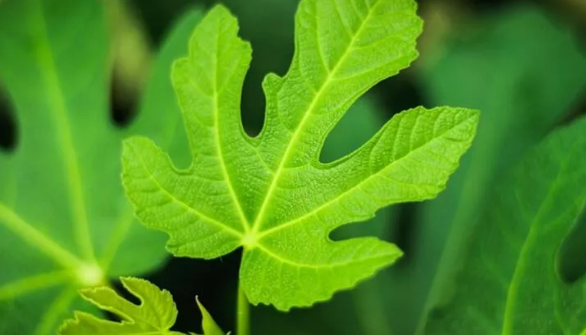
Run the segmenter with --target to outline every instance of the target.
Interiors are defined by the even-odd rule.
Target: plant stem
[[[237,326],[237,330],[236,335],[250,335],[250,308],[249,303],[245,294],[240,284],[238,286],[237,309],[236,322]]]

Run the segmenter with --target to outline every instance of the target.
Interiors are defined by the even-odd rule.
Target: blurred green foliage
[[[586,204],[586,135],[586,117],[582,117],[569,126],[558,129],[526,154],[522,160],[500,178],[491,193],[493,200],[490,208],[486,208],[471,237],[465,243],[466,254],[462,256],[452,286],[443,292],[444,301],[433,309],[423,334],[461,334],[464,330],[471,334],[583,334],[586,321],[586,303],[583,295],[586,288],[586,277],[573,283],[568,283],[559,275],[557,254],[563,242],[575,225]]]
[[[477,108],[483,111],[477,138],[471,151],[464,158],[448,189],[434,201],[421,206],[417,221],[419,233],[413,243],[416,248],[409,275],[413,280],[411,302],[415,308],[405,311],[405,320],[423,310],[422,303],[429,306],[445,288],[444,277],[461,254],[466,251],[461,248],[479,215],[493,203],[489,194],[502,173],[513,165],[528,147],[532,146],[570,113],[586,87],[586,57],[579,47],[575,32],[554,16],[535,6],[517,5],[505,8],[484,18],[469,29],[454,27],[455,32],[439,51],[439,55],[430,54],[423,59],[420,75],[426,98],[433,104],[461,105]],[[411,333],[413,327],[400,330]]]
[[[169,86],[168,69],[173,61],[186,50],[184,42],[201,13],[197,11],[190,11],[187,30],[179,30],[168,40],[155,64],[149,94],[139,115],[129,127],[122,129],[115,127],[108,108],[111,62],[106,10],[104,4],[95,1],[50,0],[46,1],[9,1],[0,6],[0,79],[12,102],[19,136],[13,152],[0,151],[0,260],[4,269],[0,273],[0,334],[49,334],[72,308],[87,310],[76,291],[81,287],[98,284],[123,274],[141,275],[159,268],[166,258],[165,249],[152,247],[163,243],[163,234],[142,229],[132,215],[132,208],[125,198],[120,182],[120,161],[121,139],[132,134],[151,134],[172,153],[181,155],[186,146],[182,129],[177,127],[180,114],[172,108],[173,98],[159,89]],[[81,26],[85,29],[70,29]]]

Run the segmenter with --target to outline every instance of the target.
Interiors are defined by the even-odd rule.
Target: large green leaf
[[[461,166],[451,179],[448,189],[435,200],[421,205],[415,228],[416,236],[411,242],[416,251],[410,254],[409,262],[395,273],[402,279],[393,284],[403,287],[393,301],[392,318],[398,334],[413,334],[418,323],[423,324],[424,305],[430,305],[443,292],[445,274],[452,270],[454,259],[462,253],[461,247],[473,223],[484,208],[493,204],[488,193],[502,172],[514,164],[522,153],[546,134],[551,127],[568,113],[586,83],[586,59],[579,49],[575,32],[536,6],[520,5],[508,7],[504,10],[473,21],[478,25],[475,29],[456,26],[448,42],[434,52],[430,50],[423,56],[428,57],[420,74],[427,99],[433,104],[451,104],[468,106],[480,109],[483,113],[474,145],[462,161]]]
[[[0,81],[9,94],[15,108],[18,122],[18,147],[12,152],[0,152],[0,311],[0,334],[50,334],[56,321],[78,301],[76,292],[78,288],[101,284],[121,274],[140,274],[158,267],[165,258],[165,249],[157,247],[164,240],[162,234],[146,230],[135,223],[131,206],[125,198],[120,182],[120,163],[121,139],[129,134],[146,134],[157,138],[170,152],[178,153],[184,145],[175,129],[180,114],[165,113],[165,106],[154,102],[144,109],[130,130],[119,130],[111,123],[108,105],[110,77],[109,40],[103,5],[97,1],[55,0],[38,1],[4,1],[0,7]],[[171,37],[155,66],[152,80],[160,86],[171,86],[168,74],[172,60],[185,52],[188,29]],[[174,98],[149,89],[150,94],[166,104]],[[187,20],[193,26],[199,14],[193,12]]]
[[[244,251],[240,274],[241,284],[250,302],[272,304],[283,310],[329,299],[336,290],[349,288],[396,260],[401,254],[397,247],[372,237],[357,238],[334,242],[328,238],[329,232],[342,225],[371,218],[379,208],[395,203],[431,199],[442,190],[473,138],[478,117],[477,111],[445,107],[428,110],[420,107],[395,116],[368,142],[348,156],[328,164],[320,163],[318,159],[324,139],[352,103],[373,85],[405,68],[416,57],[415,40],[422,28],[413,0],[327,1],[306,0],[301,2],[296,19],[296,54],[286,76],[268,75],[263,84],[267,100],[267,112],[263,132],[256,138],[249,138],[242,129],[239,110],[242,83],[251,58],[251,47],[237,37],[238,23],[223,6],[212,9],[191,37],[189,56],[175,63],[172,76],[187,128],[193,163],[188,169],[179,170],[151,140],[141,137],[127,140],[123,154],[124,182],[129,196],[136,206],[138,216],[147,226],[165,231],[171,236],[166,246],[174,255],[209,259],[219,257],[242,246]]]
[[[485,216],[474,229],[474,237],[470,240],[461,269],[453,282],[449,304],[439,307],[431,313],[425,334],[508,334],[545,334],[580,335],[586,332],[586,305],[584,300],[586,277],[571,284],[563,281],[558,270],[558,252],[586,205],[586,117],[570,126],[556,131],[529,153],[518,166],[501,180],[492,197],[493,201]]]

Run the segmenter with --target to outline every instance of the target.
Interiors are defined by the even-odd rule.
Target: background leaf
[[[0,309],[3,329],[7,334],[50,334],[57,320],[77,304],[76,291],[79,287],[97,285],[120,274],[137,274],[154,269],[162,263],[166,255],[163,248],[152,247],[161,244],[162,236],[135,224],[130,206],[124,197],[120,183],[120,139],[129,134],[144,133],[157,138],[171,151],[179,150],[173,145],[178,114],[166,114],[164,108],[154,104],[144,111],[131,130],[116,129],[109,117],[108,96],[110,61],[108,56],[109,40],[102,3],[95,1],[6,1],[0,5],[0,80],[8,92],[17,112],[19,138],[17,147],[10,153],[0,152],[0,262],[4,269],[0,275],[0,305],[8,306]],[[184,45],[168,44],[155,68],[165,68],[154,72],[153,80],[164,83],[172,60],[185,49]],[[165,94],[156,92],[163,101]],[[153,118],[159,120],[154,128]]]
[[[586,118],[582,118],[571,126],[555,131],[523,160],[516,168],[500,181],[492,197],[493,204],[478,225],[474,227],[474,236],[468,242],[462,267],[453,282],[454,287],[451,291],[450,303],[433,310],[425,334],[582,334],[586,329],[586,312],[584,301],[585,277],[572,284],[563,281],[558,270],[558,254],[562,244],[575,225],[586,204],[586,172],[584,168],[586,160]]]
[[[434,303],[445,288],[445,276],[452,271],[453,265],[461,254],[472,225],[486,207],[492,206],[492,200],[489,196],[493,184],[498,181],[503,171],[512,166],[526,149],[535,143],[568,114],[586,85],[586,59],[579,47],[574,31],[565,24],[538,7],[527,4],[507,7],[486,16],[473,30],[457,26],[452,28],[452,32],[445,44],[424,54],[419,73],[427,100],[432,104],[451,104],[478,108],[483,112],[477,139],[444,193],[432,202],[422,204],[416,211],[414,234],[406,252],[408,258],[401,269],[397,269],[395,285],[402,288],[392,293],[392,321],[398,334],[413,334],[418,323],[423,326],[425,309]]]

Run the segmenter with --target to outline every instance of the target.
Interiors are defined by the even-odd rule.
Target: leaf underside
[[[497,185],[490,208],[474,230],[474,237],[466,250],[462,269],[454,279],[455,286],[451,297],[444,297],[444,305],[436,307],[430,314],[424,334],[462,334],[495,335],[549,334],[580,335],[586,334],[586,277],[574,283],[566,283],[561,279],[558,266],[558,252],[586,206],[586,136],[586,117],[569,126],[554,132],[532,151]]]
[[[189,44],[189,55],[173,64],[172,79],[184,119],[192,155],[192,166],[182,170],[176,168],[166,154],[147,138],[137,137],[125,141],[123,152],[123,179],[127,194],[136,207],[137,216],[147,226],[167,232],[171,236],[166,246],[174,255],[210,259],[218,257],[244,246],[240,275],[241,285],[252,304],[265,303],[284,310],[329,299],[334,292],[349,288],[401,257],[401,251],[395,246],[372,237],[357,238],[334,242],[328,237],[332,230],[342,225],[371,218],[378,209],[394,203],[431,199],[441,191],[474,137],[479,113],[467,109],[443,107],[428,110],[420,107],[398,114],[366,143],[349,155],[331,163],[321,163],[318,158],[325,138],[353,102],[375,84],[405,68],[417,57],[415,42],[422,25],[413,0],[305,0],[300,3],[296,18],[296,50],[289,72],[283,78],[270,73],[263,83],[267,108],[264,127],[260,135],[252,139],[242,130],[240,104],[242,84],[251,60],[251,46],[239,38],[237,20],[222,6],[215,6],[195,30]]]

